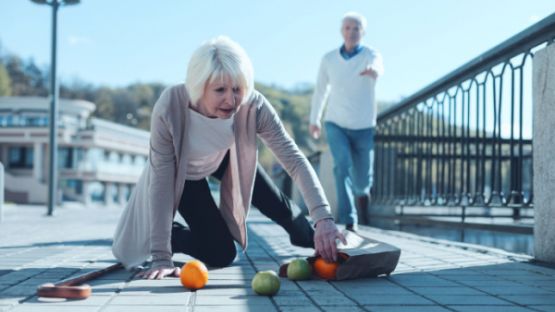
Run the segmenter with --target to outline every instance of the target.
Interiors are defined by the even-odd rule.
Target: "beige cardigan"
[[[117,226],[112,249],[114,256],[128,268],[139,266],[151,256],[156,264],[172,265],[171,236],[172,222],[182,194],[186,178],[187,155],[186,144],[190,100],[184,84],[178,84],[163,91],[152,112],[149,160],[133,192]],[[319,181],[312,167],[285,130],[276,112],[263,95],[255,91],[249,101],[241,106],[235,115],[235,143],[231,146],[229,164],[221,182],[220,210],[234,239],[246,250],[247,244],[246,219],[250,205],[257,163],[257,135],[264,141],[287,171],[300,190],[314,222],[331,217],[329,206]]]

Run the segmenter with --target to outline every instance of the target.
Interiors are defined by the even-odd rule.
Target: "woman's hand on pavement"
[[[137,277],[145,279],[161,279],[165,277],[170,276],[179,277],[180,275],[181,269],[178,267],[159,266],[152,268],[146,269],[140,272],[137,276]]]

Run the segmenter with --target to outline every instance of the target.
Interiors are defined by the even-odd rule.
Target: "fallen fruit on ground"
[[[278,293],[280,286],[280,282],[279,278],[275,272],[271,270],[267,271],[261,271],[257,273],[252,280],[251,285],[254,292],[260,295],[272,296]]]
[[[203,288],[207,284],[208,280],[208,271],[204,263],[198,260],[193,260],[186,263],[182,268],[180,275],[180,279],[183,286],[189,289],[194,290]]]
[[[314,262],[313,265],[314,270],[319,277],[328,280],[335,279],[336,277],[336,271],[339,264],[338,262],[328,262],[319,256]]]
[[[292,260],[287,267],[287,277],[291,280],[305,280],[310,278],[312,273],[312,269],[309,263],[306,259],[302,258]]]

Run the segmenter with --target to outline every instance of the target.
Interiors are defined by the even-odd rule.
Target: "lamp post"
[[[58,101],[59,91],[56,72],[56,62],[57,58],[56,54],[57,44],[57,11],[60,6],[78,4],[80,0],[30,0],[37,4],[42,4],[49,5],[52,9],[52,30],[51,73],[50,108],[49,131],[49,173],[48,196],[48,208],[47,215],[52,216],[53,214],[57,196],[57,129]]]

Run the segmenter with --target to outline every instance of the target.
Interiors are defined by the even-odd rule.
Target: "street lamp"
[[[48,196],[48,210],[47,215],[52,216],[56,202],[57,194],[57,177],[56,173],[57,169],[57,128],[58,102],[59,92],[56,71],[56,67],[57,27],[57,12],[59,7],[62,6],[78,4],[80,0],[30,0],[37,4],[42,4],[49,5],[52,9],[52,41],[51,64],[51,86],[50,95],[51,99],[49,127],[49,173]]]

